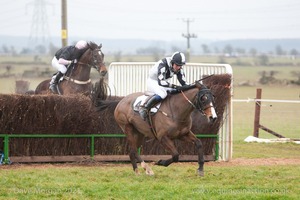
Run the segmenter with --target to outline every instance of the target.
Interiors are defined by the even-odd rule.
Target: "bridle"
[[[182,90],[181,93],[187,101],[191,104],[193,108],[199,111],[200,111],[201,114],[205,115],[205,113],[204,111],[209,108],[213,107],[214,103],[215,105],[213,98],[210,97],[214,97],[213,96],[210,90],[206,88],[202,88],[204,89],[200,89],[198,93],[196,94],[195,99],[195,103],[194,103],[190,100],[187,97]],[[213,105],[211,105],[209,104],[209,100],[210,102],[211,100]],[[203,106],[206,105],[208,106]]]
[[[212,92],[211,91],[211,90],[204,88],[206,89],[201,89],[196,95],[196,105],[199,111],[203,114],[204,114],[204,111],[209,108],[214,107],[215,104]],[[212,102],[212,104],[208,103],[211,102]],[[204,106],[205,105],[207,106]]]
[[[100,48],[97,48],[93,50],[92,49],[90,53],[92,54],[91,62],[88,63],[78,62],[78,64],[89,66],[89,67],[94,68],[99,72],[101,67],[99,67],[100,61],[101,63],[103,53],[102,52]],[[101,59],[98,59],[98,57],[99,55]]]

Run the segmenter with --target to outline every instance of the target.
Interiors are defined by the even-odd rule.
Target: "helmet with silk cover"
[[[185,55],[183,53],[179,52],[175,52],[172,56],[171,58],[171,62],[174,63],[179,66],[182,66],[186,64]]]
[[[81,40],[77,42],[75,46],[76,48],[80,50],[85,48],[86,46],[87,48],[87,42],[83,40]]]

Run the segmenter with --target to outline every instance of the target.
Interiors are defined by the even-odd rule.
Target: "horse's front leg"
[[[201,140],[196,137],[192,131],[190,131],[187,135],[181,138],[181,140],[194,143],[198,152],[198,161],[199,167],[197,171],[199,176],[204,176],[204,155],[203,146]]]
[[[173,141],[166,136],[164,136],[163,138],[162,136],[161,143],[163,146],[164,147],[172,153],[172,158],[165,160],[160,160],[155,164],[160,165],[161,165],[166,167],[170,165],[170,164],[174,162],[178,162],[179,158],[179,154],[175,146]]]

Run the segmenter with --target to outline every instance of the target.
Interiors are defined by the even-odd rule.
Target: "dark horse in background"
[[[199,163],[198,174],[202,177],[204,174],[203,170],[204,162],[204,157],[203,148],[201,140],[197,138],[191,130],[192,124],[192,119],[191,115],[194,110],[198,110],[207,117],[208,121],[213,122],[217,117],[214,105],[214,97],[209,89],[198,81],[194,82],[196,83],[190,85],[188,89],[177,94],[169,95],[162,103],[157,113],[149,118],[149,123],[141,118],[138,112],[133,110],[133,105],[136,99],[144,93],[134,93],[124,97],[118,104],[114,112],[115,120],[126,135],[130,146],[130,151],[129,156],[134,170],[138,175],[137,161],[146,170],[146,174],[150,175],[154,174],[150,167],[144,162],[136,150],[141,146],[144,137],[153,138],[157,139],[164,147],[172,153],[172,158],[165,160],[161,160],[157,162],[158,165],[167,166],[179,160],[179,154],[176,148],[173,139],[179,139],[185,141],[195,143],[198,153],[198,165]]]
[[[78,61],[78,62],[69,67],[61,82],[58,84],[58,88],[59,94],[63,95],[74,94],[80,94],[89,95],[92,91],[92,83],[90,77],[91,68],[95,68],[100,74],[100,78],[104,78],[107,72],[107,69],[104,63],[104,55],[101,50],[102,45],[100,44],[99,46],[93,42],[89,42],[83,54]],[[52,93],[49,88],[49,84],[52,79],[48,79],[41,82],[37,87],[34,94],[50,94]]]

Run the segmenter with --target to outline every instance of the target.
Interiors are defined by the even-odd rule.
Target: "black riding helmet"
[[[176,52],[172,55],[171,59],[171,63],[174,63],[179,66],[182,66],[186,64],[185,57],[186,56],[182,53],[180,52]]]

